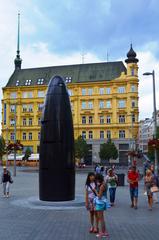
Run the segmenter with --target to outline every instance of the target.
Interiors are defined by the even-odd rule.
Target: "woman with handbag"
[[[95,203],[95,209],[97,212],[98,221],[99,225],[99,233],[95,236],[101,238],[106,237],[110,236],[109,235],[106,229],[106,227],[104,217],[104,211],[109,207],[107,202],[106,193],[107,187],[104,181],[104,179],[102,175],[100,174],[96,174],[95,180],[96,180],[97,187],[96,194],[97,196],[94,201]]]
[[[146,174],[144,178],[145,189],[147,194],[148,200],[149,210],[152,210],[153,200],[153,194],[151,190],[151,189],[154,185],[154,178],[152,174],[151,170],[148,169],[146,172]]]
[[[86,207],[90,214],[90,222],[91,226],[89,232],[92,233],[98,233],[98,225],[97,212],[95,211],[94,200],[94,199],[96,195],[95,188],[96,188],[95,179],[95,174],[93,172],[89,172],[87,177],[85,187],[85,203]]]

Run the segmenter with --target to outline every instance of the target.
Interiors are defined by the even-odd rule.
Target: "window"
[[[132,100],[131,104],[132,102],[131,106],[132,104],[132,108],[136,107],[136,101],[134,100]]]
[[[109,124],[111,123],[111,116],[107,116],[106,119],[106,123]]]
[[[40,140],[40,136],[41,136],[40,132],[38,132],[38,140]]]
[[[86,124],[86,117],[84,116],[82,116],[82,124]]]
[[[106,101],[106,108],[111,108],[111,102],[110,101]]]
[[[106,88],[106,94],[110,94],[111,93],[111,89],[110,88]]]
[[[15,122],[15,120],[14,119],[10,119],[10,126],[14,126]]]
[[[44,79],[43,78],[39,78],[38,80],[37,78],[37,83],[38,85],[42,85],[44,81]]]
[[[38,124],[40,127],[41,123],[41,118],[39,116],[38,120]]]
[[[22,110],[23,112],[27,112],[27,105],[22,105]]]
[[[125,100],[119,100],[118,105],[119,108],[125,108]]]
[[[90,88],[88,90],[88,95],[92,95],[93,94],[93,90],[94,89]]]
[[[71,83],[72,81],[72,77],[67,77],[69,76],[65,77],[65,83]]]
[[[28,125],[26,123],[26,118],[23,118],[23,126],[24,126]]]
[[[32,134],[33,133],[29,132],[29,140],[32,140]]]
[[[89,124],[92,124],[93,122],[93,117],[91,116],[89,116]]]
[[[125,123],[125,115],[119,115],[119,123]]]
[[[137,86],[133,85],[131,87],[131,92],[136,92],[136,87]]]
[[[10,94],[10,98],[13,99],[17,98],[17,93],[15,92],[11,92]]]
[[[100,131],[100,139],[104,139],[104,131]]]
[[[43,108],[43,104],[41,103],[39,104],[38,105],[38,111],[42,112]]]
[[[82,138],[85,139],[86,139],[86,131],[82,131]]]
[[[45,92],[43,91],[38,91],[38,97],[42,98],[45,97]]]
[[[23,140],[26,140],[26,134],[27,133],[23,132],[22,137]]]
[[[15,134],[11,132],[10,136],[10,140],[15,140]]]
[[[68,89],[68,92],[69,96],[73,96],[73,91],[70,89]]]
[[[118,93],[125,93],[125,88],[126,87],[122,86],[118,88]]]
[[[86,89],[82,89],[82,94],[83,96],[86,95]]]
[[[89,131],[89,139],[93,139],[93,132],[91,131]]]
[[[134,76],[134,72],[135,74],[134,69],[135,68],[132,68],[131,71],[131,75]]]
[[[15,105],[10,105],[10,112],[15,112]]]
[[[132,123],[136,122],[135,121],[135,114],[132,114]]]
[[[86,109],[86,102],[82,102],[82,109]]]
[[[30,104],[28,106],[28,111],[31,112],[33,111],[33,106],[34,105]]]
[[[106,133],[107,135],[107,139],[111,139],[111,131],[109,130],[108,129]]]
[[[23,98],[32,98],[33,96],[33,92],[23,92],[22,94]]]
[[[19,80],[16,81],[16,86],[19,86]]]
[[[25,83],[26,86],[31,85],[31,81],[33,80],[30,79],[28,80],[26,80]]]
[[[29,126],[32,126],[32,118],[29,118]]]
[[[99,94],[102,95],[104,94],[104,88],[100,88],[99,90]]]
[[[33,92],[28,92],[28,98],[32,98],[33,96]]]
[[[121,139],[125,138],[125,130],[119,130],[119,138]]]
[[[100,101],[99,104],[99,108],[102,109],[104,108],[104,101]]]
[[[100,124],[104,124],[104,116],[100,116]]]
[[[93,109],[93,103],[94,102],[90,101],[88,103],[88,109]]]

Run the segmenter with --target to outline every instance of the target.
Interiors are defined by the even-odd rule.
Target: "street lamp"
[[[152,75],[153,85],[153,101],[154,115],[153,113],[154,117],[153,115],[154,119],[154,138],[156,139],[157,124],[156,113],[156,98],[155,83],[155,72],[154,70],[151,72],[146,72],[142,74],[145,76],[147,76]],[[155,171],[157,175],[158,172],[158,163],[157,154],[157,150],[155,147]]]

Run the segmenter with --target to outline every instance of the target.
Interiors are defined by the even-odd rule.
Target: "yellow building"
[[[109,137],[114,141],[119,151],[119,159],[116,160],[122,164],[127,164],[127,152],[132,146],[137,135],[138,129],[138,68],[136,54],[131,47],[127,55],[126,64],[126,68],[122,61],[73,65],[46,67],[41,68],[21,69],[21,61],[18,46],[17,55],[15,61],[15,70],[11,76],[7,84],[3,89],[2,112],[2,136],[7,140],[14,141],[16,135],[16,140],[20,140],[24,147],[24,152],[27,146],[32,149],[33,153],[37,153],[39,148],[40,130],[40,120],[45,96],[50,78],[55,75],[59,75],[63,77],[67,85],[70,96],[73,117],[75,138],[81,135],[86,139],[90,148],[89,155],[86,160],[90,163],[99,161],[99,154],[100,144],[105,143]]]

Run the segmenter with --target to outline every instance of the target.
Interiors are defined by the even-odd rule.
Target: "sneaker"
[[[102,238],[109,237],[109,233],[107,232],[105,232],[101,234],[101,236]]]
[[[99,233],[99,229],[98,228],[94,228],[93,231],[93,233],[97,233],[95,234]]]
[[[134,208],[134,205],[132,204],[129,206],[132,208]]]
[[[109,233],[107,232],[103,232],[105,233],[100,233],[95,236],[98,238],[104,238],[109,237]]]
[[[139,208],[136,206],[134,206],[134,209],[137,210]]]
[[[101,238],[102,237],[102,233],[98,233],[96,236],[97,238]]]
[[[94,233],[94,227],[91,227],[89,231],[89,233]]]

